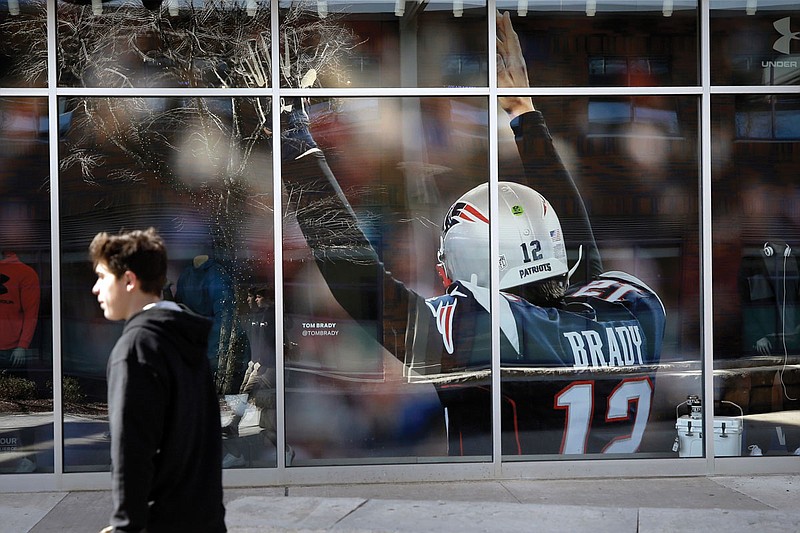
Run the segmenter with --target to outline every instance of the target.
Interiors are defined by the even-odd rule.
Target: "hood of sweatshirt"
[[[142,328],[159,335],[163,335],[174,340],[177,346],[181,347],[178,355],[189,365],[199,364],[206,359],[209,332],[212,324],[210,320],[193,312],[181,304],[181,311],[169,308],[155,307],[141,311],[131,317],[125,324],[124,333],[137,328]]]

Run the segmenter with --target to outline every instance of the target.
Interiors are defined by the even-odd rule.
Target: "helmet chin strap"
[[[569,270],[567,276],[567,284],[569,284],[569,280],[570,278],[577,269],[581,261],[582,257],[582,250],[583,246],[579,244],[579,249],[578,251],[579,255],[577,260],[573,266]]]
[[[452,283],[452,279],[448,275],[446,267],[443,261],[439,261],[435,267],[444,287],[445,288],[449,287]]]

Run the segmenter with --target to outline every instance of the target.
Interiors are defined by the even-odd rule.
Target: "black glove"
[[[281,113],[281,157],[282,161],[290,161],[296,159],[303,154],[312,149],[317,148],[317,145],[310,133],[309,126],[310,122],[309,117],[304,108],[302,98],[298,97],[289,100],[291,108],[288,112]]]

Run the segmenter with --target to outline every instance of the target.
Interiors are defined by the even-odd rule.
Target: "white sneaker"
[[[229,453],[224,456],[222,463],[222,468],[231,468],[244,466],[246,462],[243,456],[235,456]]]
[[[793,455],[798,456],[800,456],[800,447],[798,447],[793,453]]]
[[[761,448],[757,445],[751,445],[747,447],[750,451],[749,455],[752,456],[763,456],[763,454]]]

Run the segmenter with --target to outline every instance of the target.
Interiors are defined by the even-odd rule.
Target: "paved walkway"
[[[800,475],[762,475],[758,476],[735,476],[569,480],[520,480],[472,482],[339,485],[226,489],[227,525],[231,533],[270,532],[420,532],[433,531],[447,533],[508,532],[512,533],[560,531],[602,533],[700,531],[704,533],[765,532],[799,532],[800,528]],[[0,494],[0,533],[95,533],[105,526],[111,498],[107,491],[76,491],[55,493]]]

